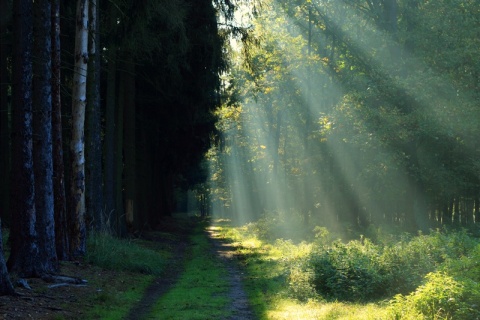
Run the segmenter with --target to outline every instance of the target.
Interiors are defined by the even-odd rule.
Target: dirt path
[[[255,319],[254,315],[248,303],[248,300],[242,285],[243,275],[234,257],[234,248],[218,239],[214,231],[209,229],[206,233],[212,246],[212,250],[224,266],[228,274],[229,288],[228,297],[231,302],[228,306],[228,312],[233,315],[223,320],[251,320]],[[158,300],[174,286],[184,270],[186,251],[190,243],[186,234],[181,240],[172,241],[171,244],[174,253],[168,267],[163,274],[152,283],[147,289],[143,297],[131,310],[125,319],[130,320],[135,320],[146,319],[150,313],[153,306]]]
[[[255,319],[254,314],[248,302],[247,296],[243,288],[243,279],[244,277],[242,271],[239,267],[235,257],[235,250],[231,245],[220,240],[214,230],[208,228],[207,233],[212,244],[212,248],[224,264],[228,274],[228,279],[230,283],[230,288],[228,294],[229,298],[232,302],[229,306],[229,310],[233,315],[227,319],[231,320],[246,320]]]
[[[150,313],[153,306],[158,300],[164,294],[173,286],[180,276],[183,270],[185,253],[189,244],[188,237],[186,236],[178,240],[172,240],[171,245],[173,249],[172,256],[167,267],[160,277],[154,280],[151,285],[147,288],[142,298],[130,311],[125,319],[130,320],[137,320],[146,319]],[[151,240],[155,242],[155,239]]]

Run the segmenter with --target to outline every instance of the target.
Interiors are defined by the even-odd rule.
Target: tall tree
[[[13,44],[13,61],[12,72],[13,76],[12,91],[13,95],[12,116],[12,175],[10,208],[12,213],[12,224],[10,232],[11,242],[11,253],[8,260],[9,270],[24,276],[39,276],[37,265],[38,246],[36,242],[36,232],[35,228],[36,218],[33,163],[32,118],[32,56],[33,32],[32,1],[27,0],[13,2],[13,35],[16,40]]]
[[[7,27],[11,19],[11,11],[8,7],[8,0],[0,0],[0,148],[1,152],[0,157],[0,175],[4,178],[0,185],[0,217],[4,219],[4,222],[9,221],[9,186],[10,164],[10,123],[9,119],[10,107],[8,100],[9,73],[7,67],[7,58],[9,54],[9,35]]]
[[[63,145],[62,132],[61,99],[61,62],[60,29],[60,0],[52,0],[52,29],[51,33],[52,41],[52,131],[53,153],[53,161],[54,173],[53,177],[54,191],[54,211],[55,227],[56,249],[58,259],[63,260],[67,260],[69,256],[69,251],[66,197],[64,171]]]
[[[124,136],[123,134],[125,153],[124,178],[125,198],[125,214],[127,222],[137,230],[142,229],[137,217],[136,176],[137,171],[136,166],[136,159],[137,155],[136,146],[136,130],[135,126],[136,122],[136,108],[135,93],[136,89],[135,84],[135,63],[132,56],[126,64],[125,72],[123,74],[124,88],[123,92],[124,108]]]
[[[70,250],[73,256],[85,254],[86,248],[85,204],[85,175],[84,132],[85,118],[86,96],[86,88],[88,57],[88,28],[89,0],[78,0],[76,11],[76,25],[73,82],[72,99],[72,137],[70,147],[72,165],[71,188],[71,213],[70,211],[71,227]]]
[[[104,163],[105,178],[104,189],[106,217],[106,223],[112,227],[116,224],[114,223],[115,203],[115,123],[116,95],[117,77],[116,73],[117,69],[116,63],[117,57],[116,28],[117,28],[116,18],[117,14],[117,8],[112,1],[109,5],[108,13],[109,12],[108,21],[110,30],[110,34],[107,55],[107,83],[106,94],[105,129],[104,148],[105,152]]]
[[[40,0],[34,2],[34,32],[33,93],[33,126],[34,140],[33,138],[35,189],[36,226],[39,251],[38,260],[42,267],[42,272],[49,273],[55,272],[58,267],[55,242],[54,207],[53,173],[52,130],[52,101],[51,44],[51,5],[50,0]]]
[[[98,0],[90,0],[89,9],[89,25],[90,29],[89,46],[89,61],[87,81],[87,104],[85,126],[86,126],[85,147],[86,169],[86,212],[89,220],[93,228],[97,230],[104,229],[105,225],[103,211],[104,211],[103,196],[102,143],[102,124],[100,88],[101,81],[100,76],[101,64],[100,53],[100,28]]]

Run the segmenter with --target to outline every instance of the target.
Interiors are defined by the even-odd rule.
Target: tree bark
[[[115,176],[115,118],[116,96],[116,59],[117,51],[114,39],[110,39],[110,44],[108,50],[108,68],[106,96],[105,133],[105,161],[104,165],[105,173],[105,190],[106,222],[112,230],[114,229],[115,195],[115,186],[114,182]],[[110,27],[114,30],[116,26],[116,10],[112,3],[110,9]]]
[[[11,283],[8,273],[5,260],[3,250],[2,235],[1,224],[0,226],[0,295],[14,295],[15,291]]]
[[[124,158],[125,164],[124,168],[125,172],[125,213],[127,224],[138,230],[141,226],[138,220],[136,209],[137,205],[136,196],[136,131],[135,124],[136,120],[135,99],[135,63],[131,60],[126,63],[126,71],[124,74],[125,79],[124,102],[124,140],[125,156]]]
[[[90,0],[89,11],[90,20],[89,57],[89,71],[87,81],[87,95],[86,124],[86,148],[85,152],[86,162],[86,212],[92,227],[98,231],[103,230],[105,226],[103,211],[104,207],[103,200],[102,146],[101,131],[100,87],[100,48],[99,43],[100,39],[97,0]]]
[[[56,251],[58,259],[63,260],[68,260],[69,256],[68,228],[67,219],[66,199],[65,186],[63,149],[62,130],[61,103],[61,62],[60,39],[60,0],[53,0],[51,13],[52,25],[52,124],[53,157],[54,177],[53,175],[54,194],[54,207],[55,233]]]
[[[36,0],[34,4],[34,57],[33,70],[34,74],[33,81],[33,122],[34,142],[33,149],[35,184],[36,228],[38,238],[39,252],[38,259],[42,269],[42,273],[54,273],[58,267],[55,244],[53,177],[52,127],[51,56],[51,6],[49,0]]]
[[[10,134],[9,113],[10,109],[7,97],[8,95],[8,86],[10,82],[9,79],[7,65],[7,58],[8,54],[7,41],[3,40],[0,44],[0,151],[0,174],[3,178],[3,180],[0,184],[0,217],[4,219],[4,221],[9,221],[9,185],[10,163]],[[10,20],[8,6],[6,0],[0,0],[0,35],[6,39],[7,33],[7,26]]]
[[[72,211],[70,215],[71,221],[70,251],[73,256],[80,256],[85,254],[86,250],[85,202],[85,176],[84,133],[85,117],[86,95],[86,86],[88,55],[88,9],[89,5],[88,0],[78,0],[76,12],[76,29],[74,73],[72,96],[72,137],[70,149],[72,164],[71,193],[71,205]]]
[[[116,231],[116,235],[121,237],[126,235],[126,219],[124,213],[124,203],[123,190],[124,186],[123,181],[124,166],[123,129],[125,98],[123,94],[127,89],[126,88],[125,76],[123,73],[120,78],[120,91],[117,107],[115,133],[115,166],[114,164],[115,171],[114,184],[115,188],[114,190]]]
[[[30,277],[38,275],[35,262],[38,254],[38,248],[36,241],[35,223],[36,219],[33,163],[32,118],[32,47],[33,40],[32,15],[32,1],[28,0],[13,1],[13,36],[16,40],[13,44],[13,63],[12,67],[13,81],[12,92],[13,96],[12,115],[12,165],[10,210],[12,214],[12,225],[10,231],[11,253],[7,263],[10,271],[17,273],[21,276]]]

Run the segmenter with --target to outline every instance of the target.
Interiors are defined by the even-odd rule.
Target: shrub
[[[379,248],[367,240],[362,243],[359,241],[352,241],[345,245],[339,241],[334,242],[330,249],[319,251],[313,254],[310,259],[310,265],[314,273],[313,279],[315,287],[317,291],[327,297],[347,301],[367,300],[384,295],[385,290],[384,285],[384,271],[380,262],[380,253]]]
[[[450,276],[442,272],[434,272],[426,275],[427,282],[423,285],[418,287],[416,291],[407,296],[397,295],[390,303],[389,311],[392,318],[397,319],[456,319],[460,320],[465,319],[479,319],[480,315],[479,303],[480,299],[480,290],[478,284],[471,280],[457,280]]]

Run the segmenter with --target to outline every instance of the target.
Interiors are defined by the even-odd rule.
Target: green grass
[[[188,319],[192,320],[217,319],[225,319],[229,314],[227,307],[229,301],[227,296],[228,288],[228,280],[226,271],[222,263],[211,249],[211,245],[207,237],[203,231],[204,226],[200,225],[191,238],[192,245],[188,251],[185,269],[173,288],[161,298],[155,306],[149,318],[152,319]]]
[[[95,306],[87,311],[85,318],[88,319],[107,319],[111,320],[122,319],[128,314],[132,306],[134,306],[142,297],[144,292],[155,277],[151,275],[147,275],[131,273],[127,274],[125,273],[117,275],[120,277],[128,277],[128,285],[121,288],[110,288],[107,290],[97,292],[91,299],[91,303]]]
[[[289,240],[259,238],[256,227],[250,225],[234,228],[223,222],[215,222],[214,227],[224,240],[231,242],[237,249],[247,275],[246,288],[250,302],[254,307],[259,319],[437,319],[471,319],[480,317],[480,307],[472,301],[480,299],[478,263],[480,256],[480,242],[463,231],[444,233],[437,231],[430,234],[396,239],[390,235],[375,244],[366,239],[344,243],[322,236],[311,242],[295,243]],[[386,289],[382,289],[376,299],[377,292],[367,290],[371,285],[365,275],[384,281],[385,285],[394,285]],[[396,295],[395,288],[404,289],[405,283],[413,288],[402,295]],[[325,277],[326,282],[319,287],[317,283],[319,277]],[[325,286],[331,286],[330,291],[325,292]],[[427,272],[440,270],[432,275]]]
[[[142,246],[142,241],[138,240],[122,239],[115,238],[107,234],[96,233],[89,236],[87,244],[88,248],[85,258],[87,262],[106,269],[115,270],[138,272],[146,274],[159,275],[165,267],[168,262],[170,254],[168,250],[147,248],[145,243]]]
[[[113,270],[118,272],[113,279],[100,279],[95,283],[90,283],[91,286],[96,286],[100,289],[91,299],[92,308],[87,309],[86,319],[123,319],[129,311],[142,297],[146,289],[156,276],[160,275],[168,263],[171,253],[168,247],[157,242],[128,239],[119,239],[106,234],[97,234],[89,235],[87,243],[87,253],[85,258],[86,262],[106,270]],[[159,235],[166,239],[172,235]]]

